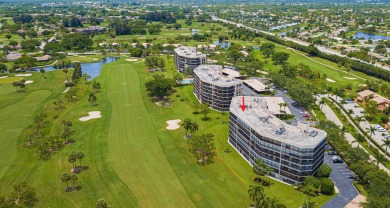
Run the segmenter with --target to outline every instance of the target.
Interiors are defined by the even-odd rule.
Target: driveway
[[[333,163],[331,159],[333,155],[329,155],[326,153],[324,157],[324,164],[325,164],[329,165],[332,169],[332,173],[331,173],[330,177],[334,182],[337,188],[338,188],[339,194],[336,196],[322,207],[323,208],[341,208],[345,206],[359,194],[353,184],[354,175],[352,171],[349,170],[345,163]]]

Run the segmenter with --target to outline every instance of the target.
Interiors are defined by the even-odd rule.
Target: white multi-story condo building
[[[242,94],[242,81],[236,79],[232,76],[224,76],[222,72],[222,66],[218,65],[201,65],[193,70],[194,82],[194,93],[195,95],[201,103],[207,103],[212,108],[219,111],[228,111],[229,109],[231,100],[234,96],[238,96]]]
[[[288,125],[273,115],[274,114],[267,106],[267,100],[263,98],[246,96],[245,99],[246,111],[241,110],[242,101],[242,97],[233,97],[230,108],[230,117],[229,142],[247,162],[253,165],[255,159],[261,159],[274,170],[269,175],[279,180],[292,184],[303,182],[304,178],[307,176],[316,174],[318,169],[323,162],[327,133],[324,131],[310,127],[309,124],[300,122],[297,126]]]
[[[175,52],[174,59],[176,69],[180,72],[185,72],[188,70],[192,70],[201,65],[206,63],[206,55],[202,53],[197,51],[196,47],[191,47],[183,46],[174,49],[174,54]]]

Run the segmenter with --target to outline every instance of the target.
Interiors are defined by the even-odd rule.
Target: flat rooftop
[[[257,92],[260,92],[269,91],[269,89],[266,89],[266,87],[263,83],[258,80],[254,79],[249,79],[251,80],[244,80],[244,83],[250,87]]]
[[[200,52],[197,52],[197,48],[196,47],[180,46],[182,47],[175,48],[174,51],[180,56],[191,58],[197,58],[206,57],[206,55]]]
[[[314,148],[326,138],[327,134],[325,131],[310,127],[309,123],[299,122],[297,126],[293,126],[286,123],[274,116],[272,111],[267,108],[267,98],[260,97],[244,96],[246,108],[246,110],[242,112],[241,105],[243,96],[238,96],[233,98],[230,107],[230,112],[234,114],[256,131],[262,135],[275,140],[301,148]]]
[[[238,78],[236,77],[241,77],[240,73],[239,72],[228,68],[224,68],[223,70],[222,68],[222,73],[229,75],[227,76],[232,76]]]
[[[223,69],[221,65],[200,65],[193,70],[193,73],[197,75],[203,82],[206,82],[214,85],[223,86],[221,87],[227,86],[225,87],[241,84],[241,80],[237,80],[234,76],[224,76],[222,73],[222,69]]]

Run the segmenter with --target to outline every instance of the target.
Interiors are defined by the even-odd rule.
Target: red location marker
[[[242,111],[245,111],[246,107],[244,101],[244,97],[242,97],[242,103],[241,107]]]

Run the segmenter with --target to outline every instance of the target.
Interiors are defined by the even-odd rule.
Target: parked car
[[[365,113],[365,111],[366,110],[362,109],[361,108],[360,113]]]
[[[304,113],[303,117],[309,117],[311,116],[307,113]]]
[[[334,163],[343,163],[343,161],[340,157],[336,156],[332,157],[333,164]]]
[[[337,155],[337,152],[335,151],[330,151],[329,150],[328,155]],[[332,159],[333,159],[333,158],[332,157]]]

